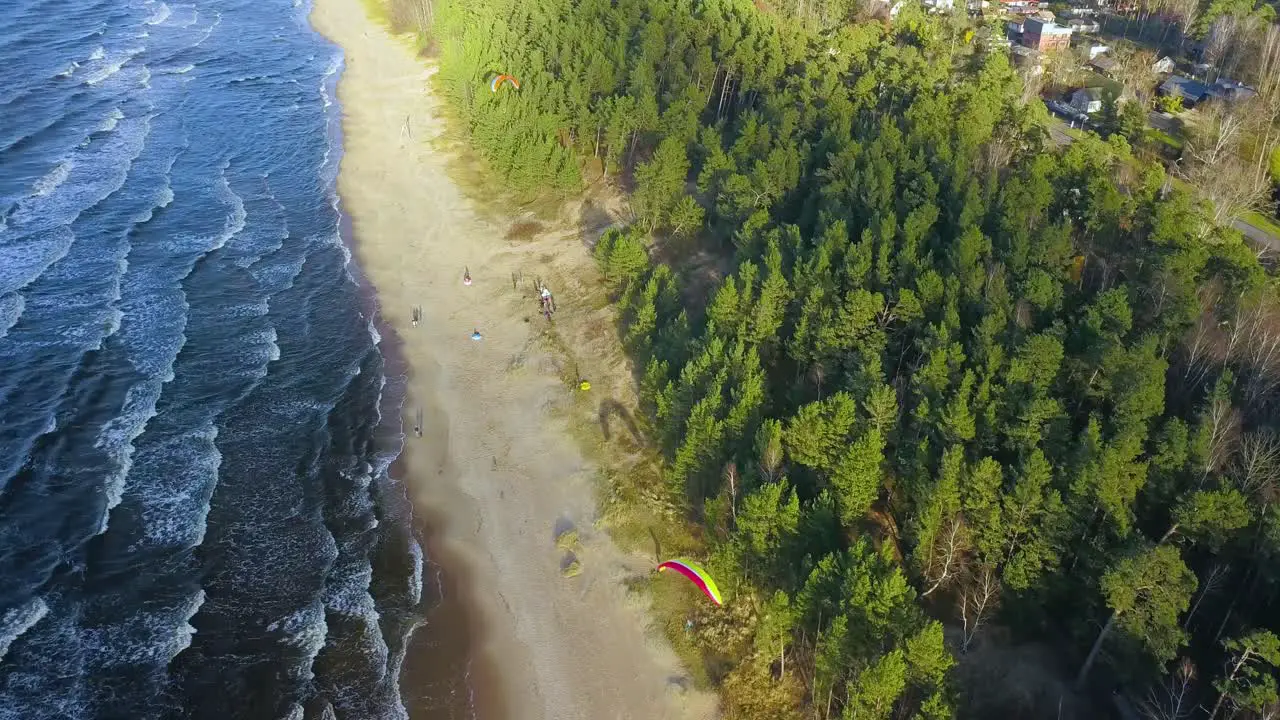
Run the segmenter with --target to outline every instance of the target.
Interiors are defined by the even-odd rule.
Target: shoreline
[[[402,420],[423,411],[423,438],[408,434],[390,472],[410,500],[429,570],[443,575],[442,597],[410,640],[400,679],[402,697],[413,719],[459,717],[457,707],[442,709],[439,682],[472,696],[460,712],[480,720],[503,720],[515,712],[521,720],[682,719],[716,717],[714,696],[690,689],[687,675],[646,613],[645,602],[626,588],[652,572],[652,560],[624,553],[597,527],[596,470],[569,433],[563,417],[583,409],[564,379],[566,360],[547,350],[530,283],[514,283],[513,276],[548,277],[567,305],[597,271],[582,238],[562,232],[516,242],[481,216],[445,172],[450,158],[430,145],[443,123],[427,82],[432,69],[367,15],[363,0],[314,0],[309,19],[313,28],[344,51],[344,63],[336,86],[342,144],[337,184],[348,245],[372,294],[389,369],[404,367]],[[576,531],[581,541],[570,551],[557,547],[556,538],[568,528]],[[422,307],[423,322],[411,328],[410,307]],[[469,267],[475,282],[467,289],[460,283],[463,267]],[[580,561],[582,574],[565,578],[563,568]],[[475,327],[485,333],[482,343],[467,338]]]

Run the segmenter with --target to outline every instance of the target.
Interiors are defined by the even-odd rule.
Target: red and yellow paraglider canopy
[[[491,81],[490,86],[491,92],[496,93],[501,86],[505,83],[508,83],[518,91],[520,88],[520,82],[514,77],[507,74],[497,74]]]
[[[718,606],[723,605],[720,592],[713,579],[698,565],[690,561],[682,559],[676,559],[661,563],[658,567],[659,572],[672,570],[686,577],[696,585]]]

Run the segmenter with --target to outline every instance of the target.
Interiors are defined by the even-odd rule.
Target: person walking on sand
[[[463,282],[464,286],[470,286],[472,283],[472,279],[469,272],[469,267],[464,268]]]
[[[411,310],[411,323],[412,327],[416,328],[421,317],[421,306],[414,306]]]

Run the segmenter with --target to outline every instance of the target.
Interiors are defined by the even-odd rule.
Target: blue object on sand
[[[471,340],[478,341],[482,340],[482,334],[476,329],[471,335]]]

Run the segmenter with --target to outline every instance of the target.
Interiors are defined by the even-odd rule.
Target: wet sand
[[[446,595],[414,637],[403,670],[402,693],[414,719],[468,717],[473,693],[475,716],[483,720],[653,720],[716,717],[713,697],[686,689],[686,675],[666,642],[652,629],[642,600],[627,591],[625,582],[646,576],[653,560],[620,551],[596,526],[595,469],[585,458],[563,424],[575,402],[563,361],[545,350],[529,280],[513,282],[513,277],[551,277],[558,297],[571,298],[571,283],[594,282],[597,275],[585,245],[570,232],[509,241],[500,220],[483,220],[445,171],[449,158],[430,142],[441,130],[438,102],[429,92],[430,66],[366,16],[361,0],[315,0],[312,25],[344,49],[346,62],[339,86],[344,148],[338,188],[353,228],[355,258],[377,294],[382,320],[406,372],[405,427],[411,431],[417,408],[424,412],[423,438],[411,436],[392,474],[405,484],[426,537],[431,572],[440,569]],[[569,527],[579,532],[581,575],[566,579],[561,570],[573,558],[556,546],[556,537]],[[421,323],[411,326],[411,307],[422,307]],[[470,267],[473,285],[462,285],[463,267]],[[484,334],[480,342],[469,338],[475,328]]]

